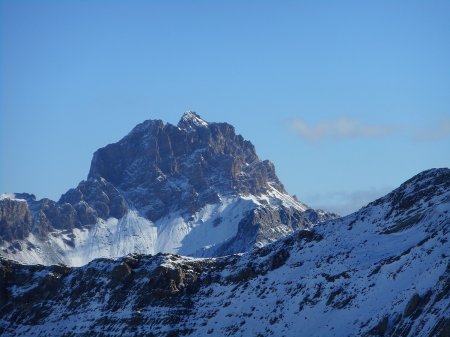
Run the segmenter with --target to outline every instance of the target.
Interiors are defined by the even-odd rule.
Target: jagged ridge
[[[235,133],[234,127],[226,123],[208,123],[192,112],[185,113],[177,126],[166,124],[159,120],[149,120],[138,125],[125,137],[120,141],[97,150],[94,154],[87,180],[104,179],[118,188],[132,205],[138,209],[151,221],[155,221],[171,212],[188,209],[192,215],[207,204],[220,201],[219,195],[242,194],[260,195],[266,193],[272,188],[286,194],[283,186],[277,177],[272,162],[259,160],[253,145]]]

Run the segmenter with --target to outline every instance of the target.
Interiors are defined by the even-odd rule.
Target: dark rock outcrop
[[[0,241],[3,240],[8,241],[24,239],[30,233],[32,224],[32,217],[26,201],[14,199],[5,198],[0,200]]]
[[[36,201],[35,196],[26,194],[15,194],[13,198],[6,197],[0,201],[0,238],[6,241],[23,240],[32,232],[42,239],[49,233],[55,230],[71,230],[75,228],[81,228],[95,224],[99,218],[105,220],[111,217],[120,218],[124,216],[128,209],[128,205],[121,193],[111,184],[102,179],[81,182],[78,187],[63,194],[58,202],[46,198]]]
[[[419,201],[428,202],[437,194],[450,188],[450,170],[446,168],[441,168],[437,169],[432,169],[421,172],[401,185],[391,193],[384,197],[378,199],[367,206],[376,205],[389,202],[391,206],[390,212],[386,214],[386,219],[392,216],[402,214],[407,210],[411,213],[420,205]]]
[[[264,193],[270,188],[269,183],[281,192],[286,193],[283,186],[277,177],[272,163],[268,161],[260,161],[252,144],[236,134],[233,126],[225,123],[207,123],[194,113],[188,111],[177,126],[166,124],[159,120],[149,120],[138,125],[125,137],[118,142],[97,150],[92,159],[88,180],[105,179],[119,189],[134,206],[143,211],[150,220],[154,221],[173,211],[186,210],[192,214],[208,203],[218,202],[218,195],[237,194],[249,194],[258,195]]]
[[[123,196],[114,185],[102,178],[80,182],[77,188],[68,190],[69,191],[62,195],[58,203],[68,203],[82,209],[83,216],[79,218],[81,225],[87,225],[90,217],[97,216],[105,220],[110,217],[120,218],[125,215],[128,209],[128,205]],[[81,220],[87,221],[84,224]]]

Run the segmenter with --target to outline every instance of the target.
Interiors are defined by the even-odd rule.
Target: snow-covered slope
[[[80,266],[96,258],[123,256],[130,253],[153,254],[160,252],[209,257],[244,252],[274,241],[301,228],[308,228],[337,215],[311,209],[288,194],[277,177],[272,162],[259,160],[253,145],[235,132],[231,125],[224,123],[208,123],[192,112],[186,112],[176,126],[157,120],[148,120],[138,125],[127,135],[116,143],[107,145],[94,153],[87,180],[63,194],[58,202],[47,199],[38,200],[31,194],[5,194],[0,197],[0,256],[27,264],[39,263],[47,265],[61,263],[72,266]]]
[[[81,266],[97,258],[119,257],[134,253],[138,254],[175,253],[190,256],[218,256],[250,250],[254,247],[262,246],[301,228],[312,226],[315,222],[304,216],[283,223],[279,218],[277,223],[271,218],[251,224],[254,215],[263,212],[279,217],[289,211],[295,215],[299,212],[289,203],[284,202],[279,199],[271,200],[267,195],[260,198],[246,196],[222,197],[219,203],[208,204],[188,218],[177,211],[153,222],[139,215],[137,211],[131,209],[120,219],[111,217],[106,220],[99,219],[97,223],[91,226],[69,230],[54,230],[44,240],[31,233],[23,240],[16,240],[13,245],[7,241],[0,243],[0,249],[3,256],[25,264],[63,264],[71,266]],[[255,232],[242,235],[245,230]],[[257,232],[262,233],[261,237],[256,237]],[[280,204],[269,204],[276,201]]]
[[[0,334],[7,336],[50,336],[59,335],[82,336],[379,336],[448,336],[450,329],[450,259],[449,255],[450,209],[450,169],[436,169],[421,173],[391,193],[350,216],[325,222],[309,230],[301,230],[281,240],[248,253],[213,259],[191,258],[167,254],[152,256],[136,255],[114,260],[106,259],[96,260],[81,268],[26,266],[3,260],[0,269]]]

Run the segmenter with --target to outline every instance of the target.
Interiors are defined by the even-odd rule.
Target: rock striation
[[[186,112],[176,126],[156,120],[145,121],[134,128],[128,135],[118,142],[97,150],[94,154],[87,181],[104,179],[118,188],[135,207],[142,211],[148,220],[155,221],[171,212],[185,210],[193,214],[207,204],[220,201],[219,195],[242,194],[258,195],[266,193],[269,189],[274,188],[283,193],[287,194],[275,173],[274,165],[268,161],[260,161],[253,145],[235,133],[234,127],[226,123],[206,123],[195,112]]]

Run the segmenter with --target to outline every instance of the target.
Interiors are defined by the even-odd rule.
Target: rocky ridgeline
[[[45,198],[37,201],[35,195],[24,193],[16,194],[11,198],[4,198],[0,200],[0,241],[24,240],[32,231],[38,238],[44,239],[50,232],[57,230],[71,230],[75,228],[82,228],[92,226],[100,219],[106,220],[110,217],[122,218],[129,208],[124,198],[114,186],[103,179],[81,182],[76,189],[72,189],[65,193],[58,202]]]

